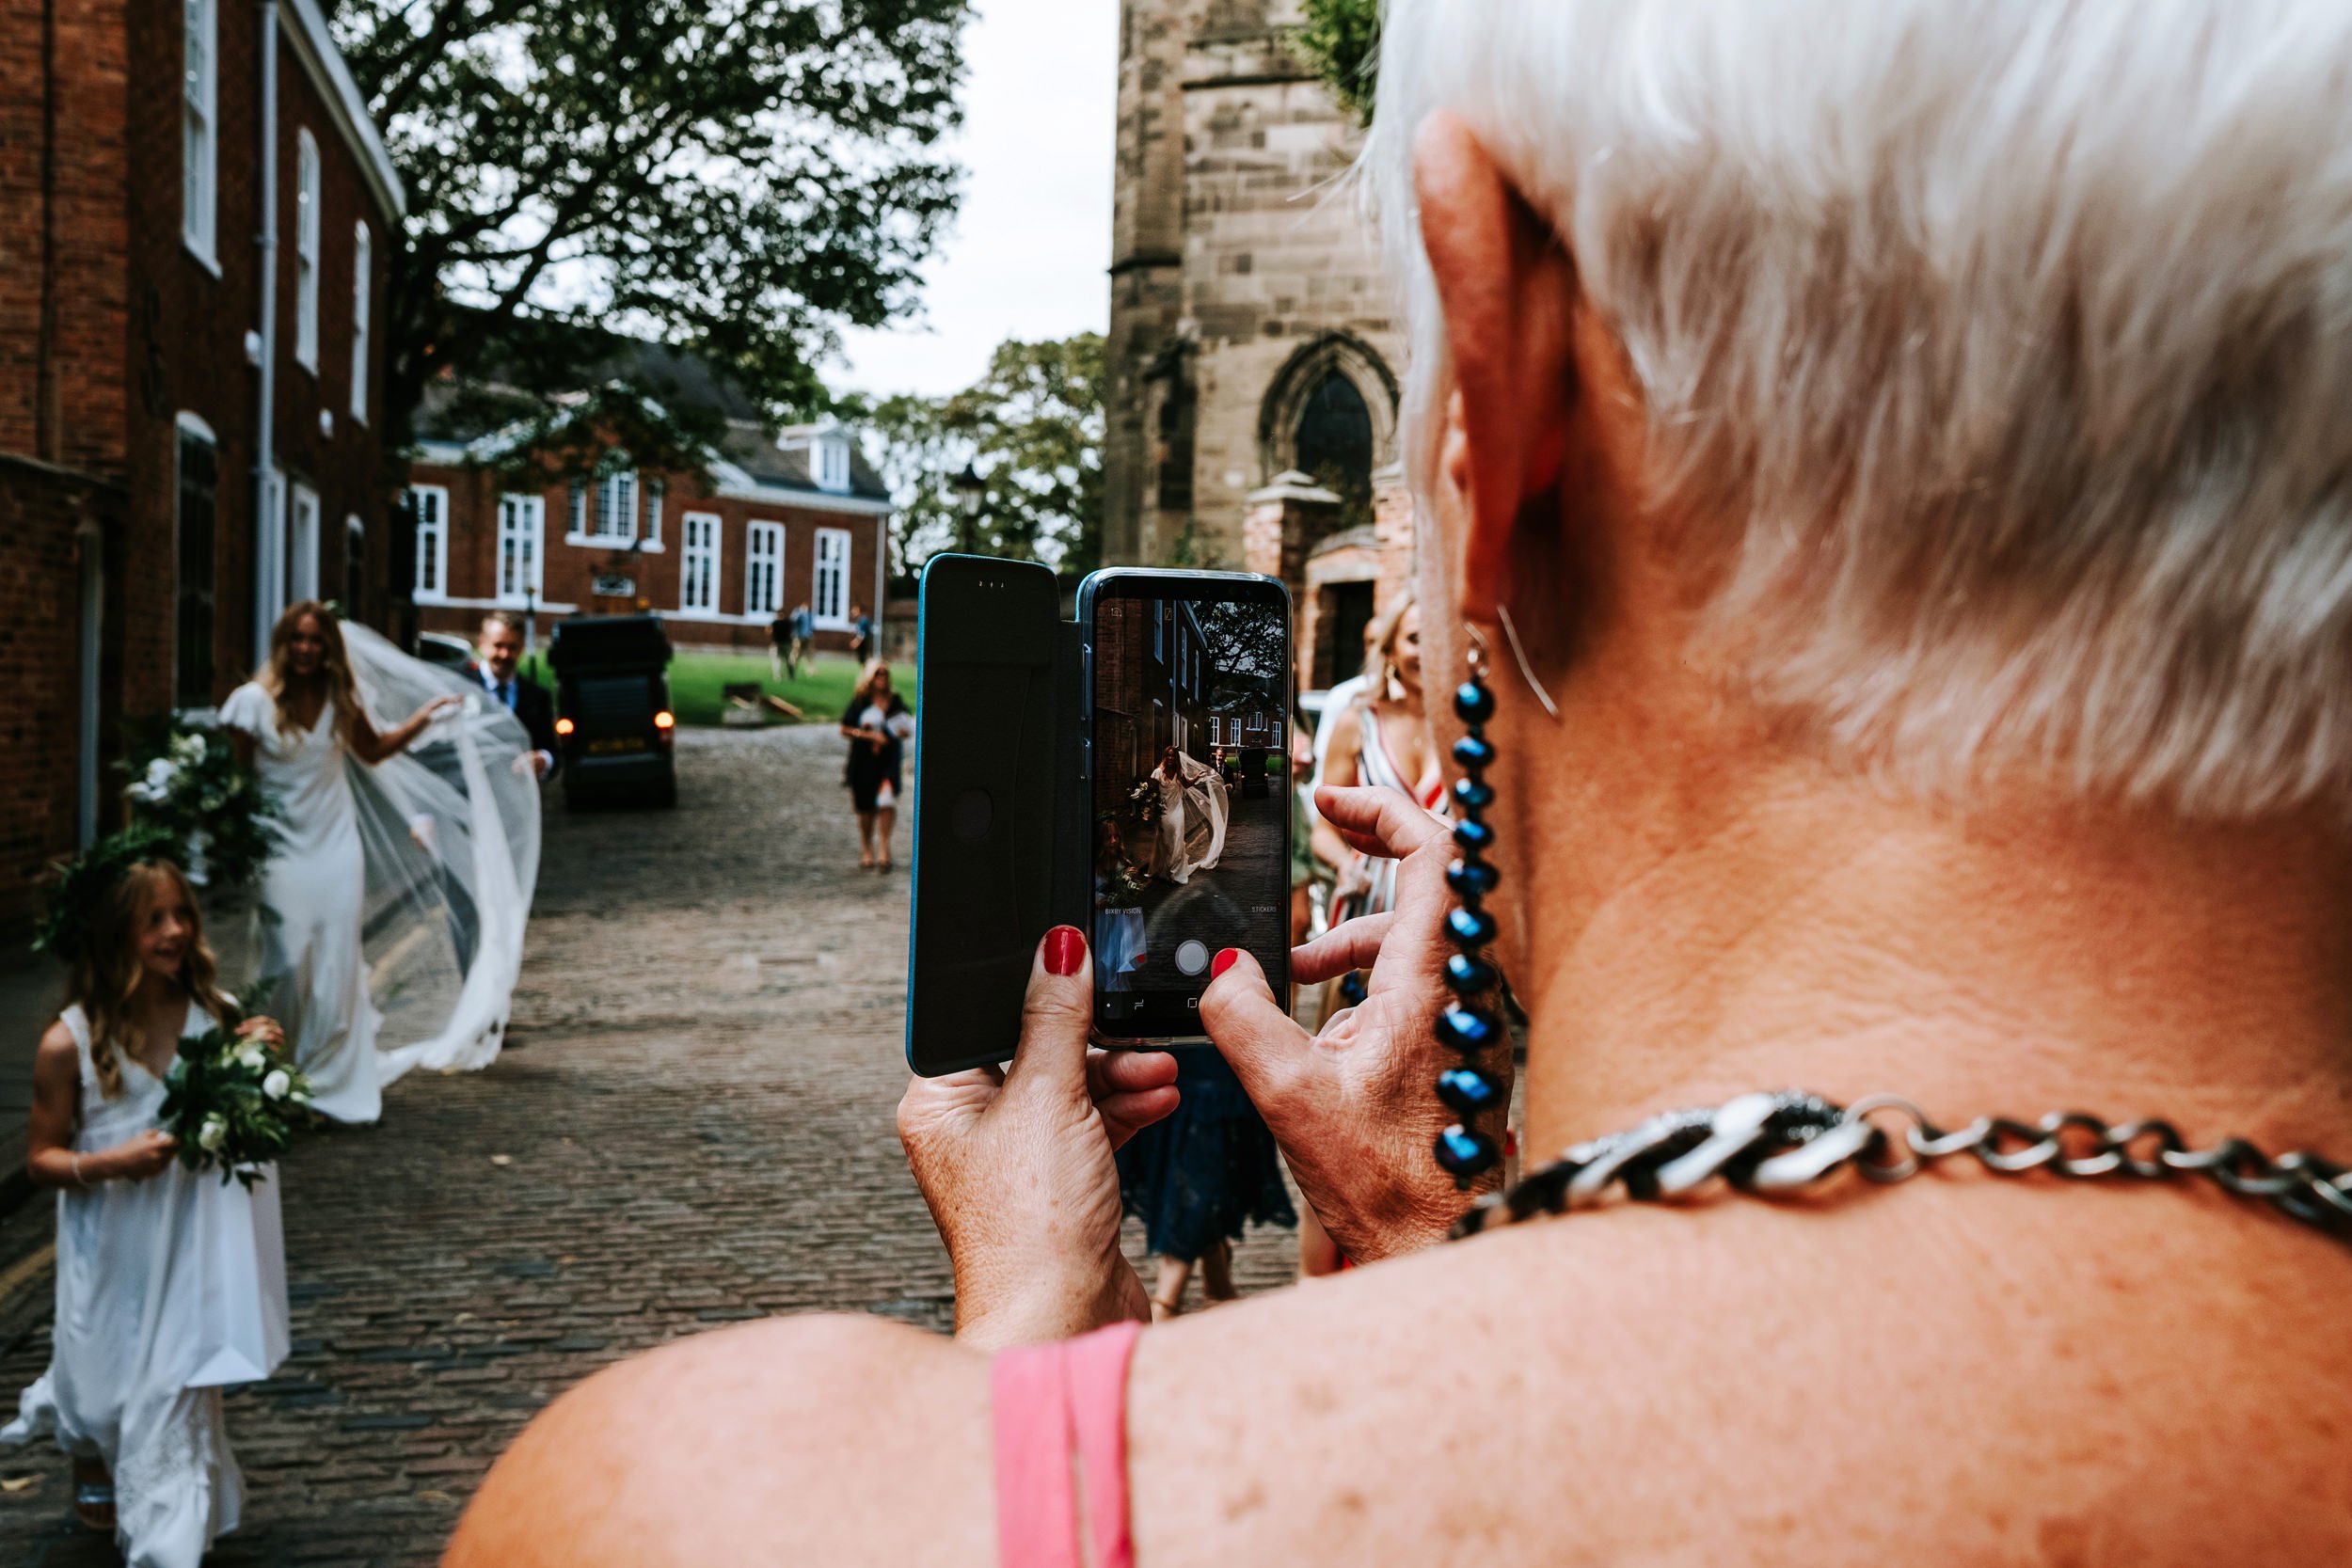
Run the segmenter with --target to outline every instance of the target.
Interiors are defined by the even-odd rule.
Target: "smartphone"
[[[1033,952],[1054,923],[1084,919],[1083,793],[1078,736],[1080,658],[1077,628],[1062,620],[1060,588],[1054,572],[1038,563],[945,554],[927,562],[921,580],[917,657],[922,705],[916,731],[906,1055],[913,1071],[928,1076],[1003,1062],[1013,1054]]]
[[[1106,1038],[1200,1038],[1199,1003],[1218,951],[1237,947],[1256,958],[1279,998],[1288,996],[1292,812],[1289,752],[1295,743],[1291,602],[1279,579],[1243,574],[1117,569],[1094,573],[1081,586],[1077,608],[1082,648],[1081,767],[1088,791],[1095,1024]]]

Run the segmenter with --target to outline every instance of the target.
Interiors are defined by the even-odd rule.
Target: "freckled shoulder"
[[[863,1561],[984,1568],[993,1561],[993,1475],[985,1360],[937,1337],[872,1318],[810,1315],[743,1325],[682,1339],[609,1369],[570,1391],[535,1419],[491,1472],[464,1518],[444,1560],[453,1568],[657,1568]]]

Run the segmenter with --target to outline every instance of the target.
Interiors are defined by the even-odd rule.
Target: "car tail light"
[[[667,710],[660,710],[654,716],[653,721],[658,730],[668,731],[673,729],[675,721],[673,713]]]
[[[555,723],[555,733],[560,736],[567,736],[574,733],[575,723],[569,717],[558,719]]]

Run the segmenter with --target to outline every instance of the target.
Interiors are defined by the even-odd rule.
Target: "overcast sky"
[[[844,337],[845,363],[831,368],[829,379],[841,388],[875,392],[949,393],[978,379],[995,344],[1009,338],[1059,337],[1106,326],[1119,7],[1108,0],[983,0],[966,34],[965,120],[956,150],[968,174],[956,230],[929,268],[923,320],[893,332],[852,331]]]

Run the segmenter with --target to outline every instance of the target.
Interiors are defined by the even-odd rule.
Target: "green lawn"
[[[674,654],[668,671],[673,708],[680,725],[716,727],[725,707],[722,688],[733,684],[756,682],[763,693],[771,693],[803,709],[808,721],[835,722],[848,702],[860,665],[844,656],[822,656],[803,666],[800,680],[771,681],[767,653],[680,649]],[[895,687],[911,706],[917,705],[915,673],[911,663],[893,665]],[[535,655],[529,662],[529,673],[553,689],[553,677],[543,658]],[[774,723],[789,722],[782,716],[763,707],[761,711]]]

